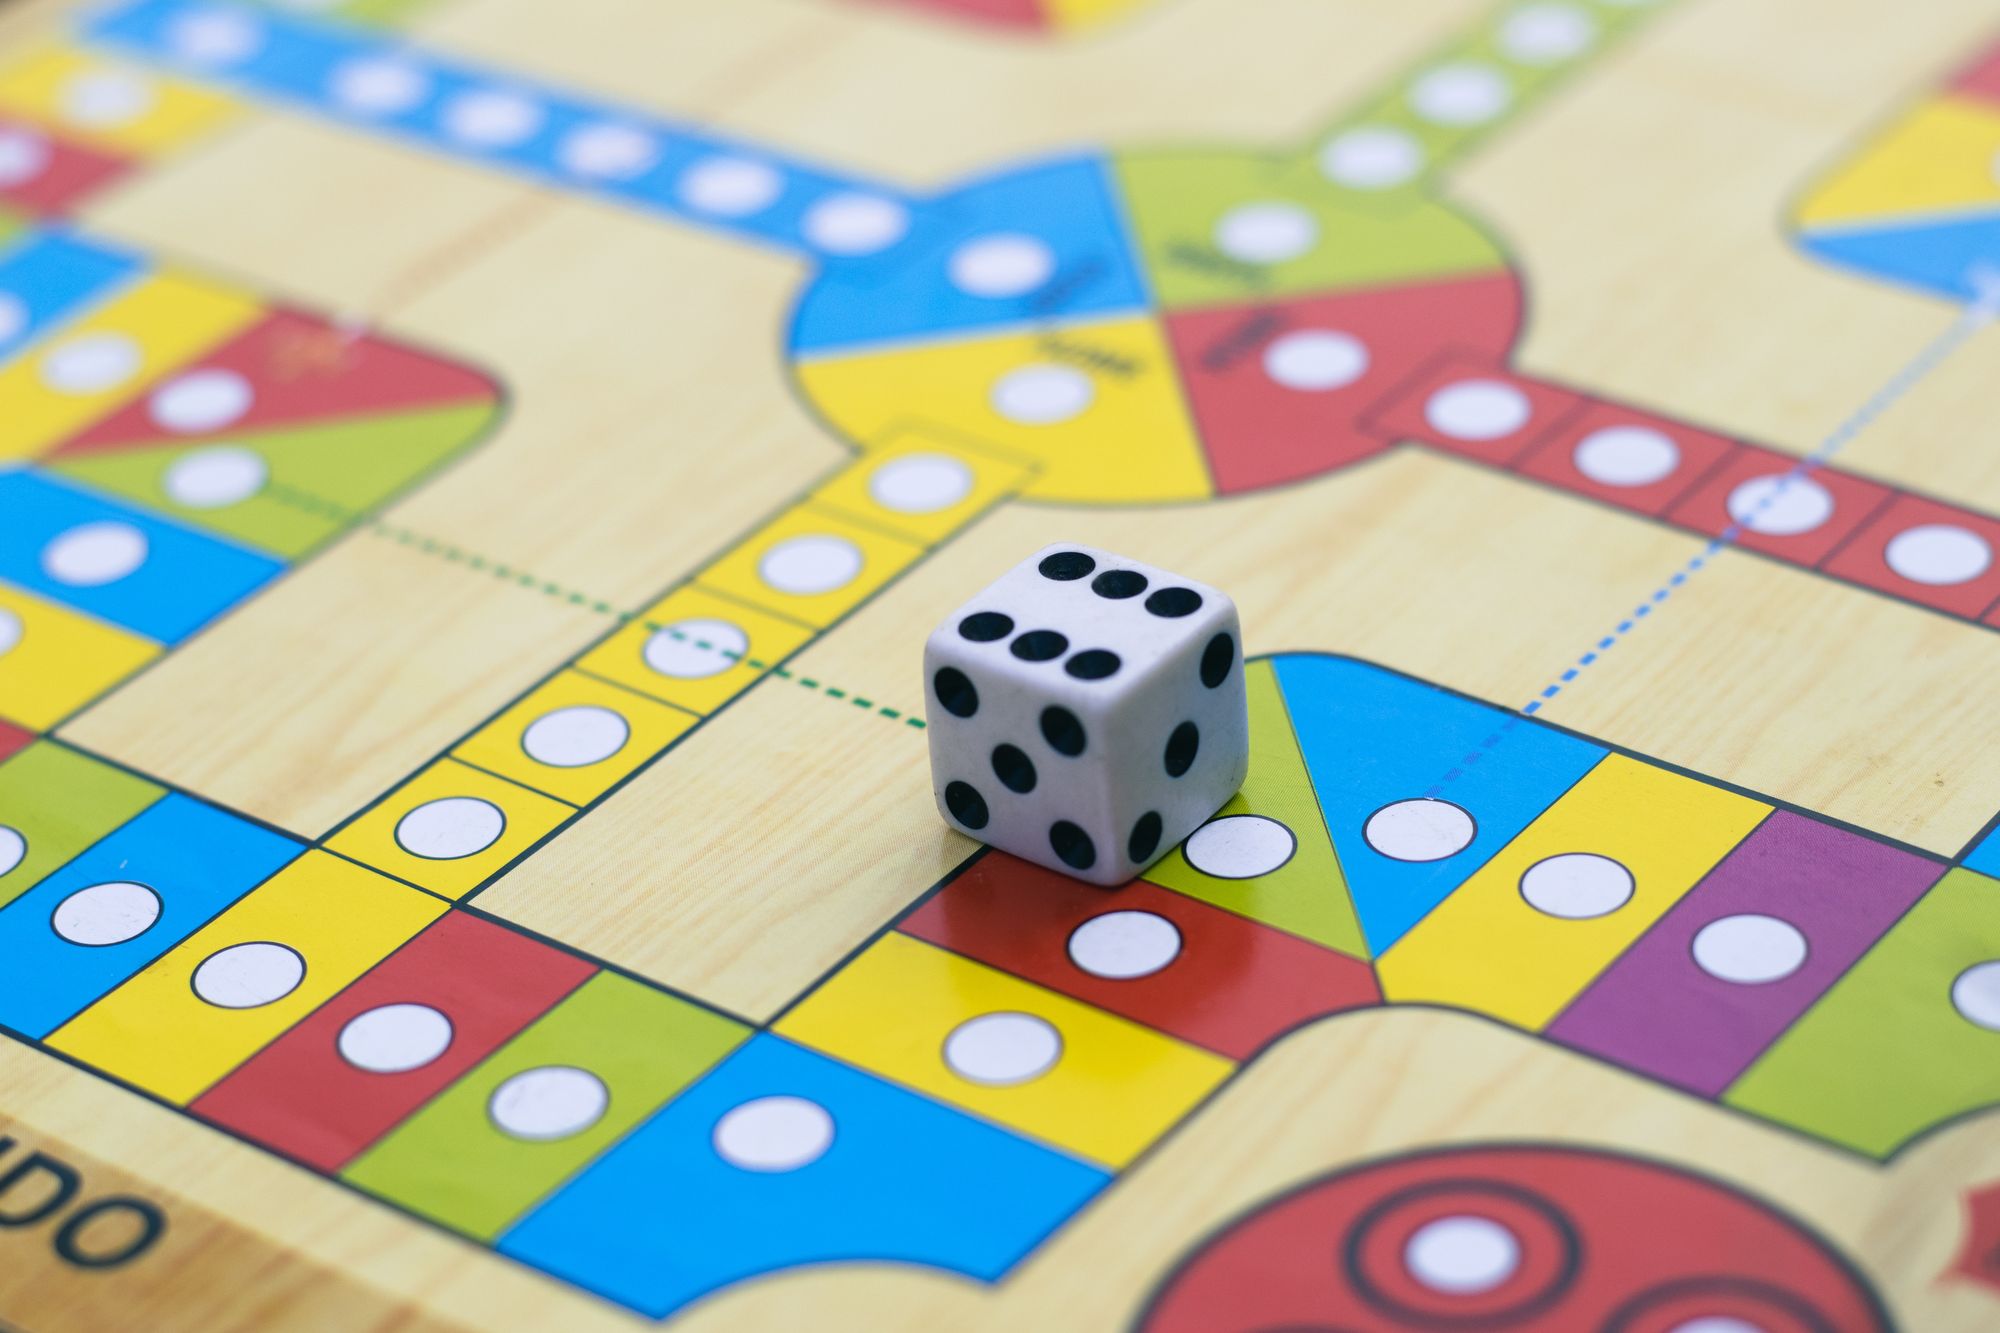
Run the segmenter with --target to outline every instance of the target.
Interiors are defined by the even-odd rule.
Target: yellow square
[[[1768,815],[1772,807],[1714,785],[1622,755],[1608,755],[1376,961],[1384,995],[1393,1002],[1439,1004],[1486,1014],[1528,1030],[1542,1029]]]
[[[34,355],[16,359],[0,371],[0,459],[34,456],[137,395],[152,381],[181,367],[248,326],[263,313],[258,303],[240,292],[178,274],[162,273],[145,278],[38,348]]]
[[[577,668],[704,716],[750,687],[769,670],[813,637],[812,630],[692,585],[679,588],[579,660]]]
[[[848,965],[775,1026],[778,1033],[1109,1166],[1123,1167],[1180,1120],[1233,1070],[1232,1062],[1086,1004],[901,934],[890,933]],[[1047,1064],[1033,1067],[1038,1042]]]
[[[159,645],[0,582],[0,646],[0,672],[0,717],[35,730],[47,730],[99,697],[160,654]]]
[[[806,503],[789,510],[720,558],[699,577],[709,588],[822,629],[836,622],[924,554],[921,545],[879,532]]]
[[[694,715],[574,671],[566,671],[542,684],[456,748],[455,757],[580,807],[591,802],[665,748],[698,720]]]
[[[326,841],[329,849],[455,900],[476,887],[575,813],[570,806],[446,757],[423,770]]]
[[[931,546],[951,536],[999,500],[1019,491],[1035,470],[1031,460],[1013,460],[932,430],[905,430],[870,450],[812,493],[812,503]]]
[[[190,1101],[436,919],[449,904],[323,852],[309,851],[140,972],[69,1021],[49,1038],[50,1046],[178,1104]]]
[[[159,73],[149,68],[66,47],[50,47],[0,69],[0,110],[54,129],[67,137],[141,158],[161,154],[213,130],[234,113],[237,103],[230,97]]]

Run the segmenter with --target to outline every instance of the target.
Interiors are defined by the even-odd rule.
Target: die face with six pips
[[[1248,771],[1248,728],[1239,621],[1232,601],[1216,589],[1102,550],[1067,544],[1048,547],[1007,573],[946,619],[927,640],[924,659],[933,783],[940,811],[951,826],[996,848],[1093,883],[1113,886],[1130,879],[1178,844],[1236,792]]]

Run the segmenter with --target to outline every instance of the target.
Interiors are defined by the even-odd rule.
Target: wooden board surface
[[[83,205],[89,231],[474,366],[505,390],[491,433],[234,612],[59,727],[61,741],[315,843],[334,831],[876,442],[839,439],[789,362],[786,335],[809,259],[250,97],[227,124]],[[1298,483],[1197,503],[1137,506],[1006,499],[959,526],[785,666],[479,890],[477,909],[744,1020],[767,1024],[873,940],[974,849],[939,822],[929,795],[918,644],[947,610],[1029,550],[1067,539],[1115,550],[1227,589],[1241,607],[1248,653],[1347,653],[1511,709],[1535,697],[1709,542],[1442,451],[1407,447]],[[1960,317],[1953,303],[1816,263],[1786,221],[1802,195],[1890,115],[1989,40],[1996,12],[1973,0],[1897,8],[1847,0],[1681,0],[1650,18],[1443,174],[1443,195],[1502,243],[1528,294],[1517,371],[1797,456],[1811,452]],[[1179,1259],[1233,1217],[1314,1176],[1413,1148],[1513,1141],[1606,1147],[1716,1178],[1799,1219],[1865,1275],[1901,1328],[1974,1331],[2000,1323],[2000,1288],[1942,1277],[1965,1241],[1965,1194],[2000,1179],[2000,1119],[1972,1115],[1879,1162],[1470,1016],[1415,1007],[1334,1018],[1279,1040],[996,1285],[897,1264],[824,1266],[746,1282],[691,1308],[684,1327],[1106,1328],[1127,1326]],[[830,1],[440,0],[397,23],[424,46],[917,192],[1072,146],[1294,146],[1488,11],[1470,1],[1412,7],[1288,0],[1161,0],[1072,35],[1014,35],[904,7]],[[1779,561],[1726,550],[1538,714],[1555,725],[1950,860],[2000,809],[2000,632]],[[132,1264],[90,1271],[56,1256],[52,1223],[0,1230],[0,1320],[26,1328],[615,1328],[652,1322],[133,1092],[45,1049],[0,1040],[0,1141],[68,1164],[84,1199],[131,1194],[165,1213],[163,1240]],[[1974,332],[1841,451],[1839,466],[1980,511],[2000,510],[1991,387],[2000,373],[2000,333]],[[0,43],[20,51],[76,22],[62,3],[0,9]]]

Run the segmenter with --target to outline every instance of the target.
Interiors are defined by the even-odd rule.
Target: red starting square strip
[[[1508,466],[1577,411],[1586,400],[1570,391],[1524,378],[1489,361],[1463,354],[1454,354],[1441,360],[1375,411],[1368,425],[1374,432],[1394,440],[1417,439],[1494,466]]]
[[[1373,973],[1364,963],[1141,880],[1109,892],[997,852],[989,852],[900,925],[904,932],[1234,1059],[1245,1060],[1291,1028],[1327,1014],[1381,1003]]]
[[[130,172],[132,161],[104,150],[73,143],[27,123],[0,117],[0,201],[37,216],[72,214],[85,198]]]
[[[1975,620],[2000,602],[2000,521],[1917,496],[1897,495],[1822,566],[1826,573],[1952,614]]]
[[[449,912],[191,1104],[191,1111],[324,1172],[334,1172],[596,972],[593,964],[463,912]]]
[[[1791,476],[1800,460],[1768,449],[1746,446],[1672,509],[1667,518],[1681,526],[1716,536],[1737,524],[1736,544],[1807,567],[1815,566],[1889,501],[1894,493],[1880,484],[1824,467]]]
[[[1584,494],[1624,509],[1658,518],[1740,445],[1736,441],[1608,403],[1592,402],[1563,422],[1516,464],[1519,471],[1568,491]]]

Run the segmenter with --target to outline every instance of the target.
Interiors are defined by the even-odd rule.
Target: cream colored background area
[[[303,301],[354,313],[487,368],[509,386],[513,411],[496,436],[386,517],[621,606],[638,606],[842,457],[789,389],[780,334],[803,270],[794,260],[288,116],[267,112],[96,206],[92,226]],[[1522,361],[1530,370],[1803,453],[1952,319],[1942,305],[1807,262],[1781,232],[1788,202],[1867,127],[1957,59],[1996,18],[1976,0],[1683,0],[1454,172],[1450,192],[1511,246],[1531,294]],[[1176,1255],[1236,1211],[1313,1173],[1423,1143],[1529,1138],[1604,1143],[1720,1175],[1805,1217],[1858,1261],[1913,1330],[2000,1325],[2000,1298],[1936,1279],[1956,1243],[1963,1183],[2000,1177],[2000,1118],[1960,1125],[1883,1169],[1465,1017],[1400,1011],[1344,1018],[1288,1038],[997,1290],[897,1268],[832,1268],[753,1285],[701,1305],[689,1328],[1112,1328],[1129,1318]],[[1035,43],[840,0],[456,0],[418,26],[427,41],[919,187],[1071,144],[1288,143],[1479,11],[1465,0],[1169,0],[1071,44]],[[800,669],[896,707],[921,708],[920,640],[937,617],[1028,549],[1072,536],[1224,586],[1240,601],[1249,649],[1355,653],[1505,704],[1524,702],[1699,547],[1695,539],[1437,456],[1406,451],[1285,491],[1174,510],[1002,509],[808,650]],[[794,688],[758,689],[482,896],[480,906],[756,1018],[774,1013],[966,852],[930,808],[922,734]],[[2000,637],[1744,555],[1726,555],[1547,710],[1554,722],[1950,854],[2000,805]],[[325,831],[596,636],[601,618],[359,532],[86,715],[68,733],[95,749],[310,836]],[[91,1277],[45,1263],[46,1240],[0,1230],[0,1308],[35,1329],[91,1328],[138,1301],[158,1329],[300,1326],[593,1329],[641,1322],[19,1046],[0,1042],[0,1129],[173,1205],[163,1262]],[[1852,446],[1843,462],[1941,495],[2000,510],[2000,332],[1986,332]],[[14,40],[55,5],[0,10],[0,41]]]

